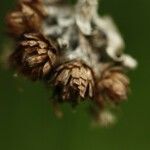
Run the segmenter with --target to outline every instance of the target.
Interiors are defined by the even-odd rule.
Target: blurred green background
[[[126,51],[136,58],[139,62],[139,66],[137,70],[129,74],[132,82],[132,93],[129,97],[129,101],[123,104],[119,116],[119,122],[113,127],[108,129],[94,128],[90,127],[90,118],[86,113],[84,104],[78,107],[74,114],[69,106],[64,106],[65,115],[63,119],[59,120],[53,114],[48,100],[49,96],[49,92],[39,83],[32,83],[24,79],[17,79],[12,76],[12,72],[1,68],[0,71],[0,149],[3,150],[150,150],[150,81],[150,71],[149,67],[150,63],[150,31],[150,0],[102,0],[100,10],[99,10],[101,14],[111,14],[120,28],[126,42]],[[7,11],[12,8],[14,4],[14,0],[0,0],[0,48],[1,52],[3,48],[8,43],[8,39],[4,33],[5,32],[4,17]]]

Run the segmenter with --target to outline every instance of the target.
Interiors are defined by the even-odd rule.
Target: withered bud
[[[99,89],[101,94],[107,99],[107,98],[111,100],[116,103],[120,102],[122,100],[128,99],[127,98],[129,84],[129,80],[127,76],[120,70],[122,69],[116,68],[112,69],[109,69],[105,71],[104,72],[102,75],[100,82],[98,84]]]
[[[24,33],[19,42],[19,44],[16,50],[10,57],[10,63],[17,69],[18,69],[19,72],[32,79],[33,80],[42,79],[47,76],[50,72],[53,66],[56,64],[58,55],[58,49],[57,44],[52,41],[48,41],[42,34],[38,33],[26,33],[25,35]]]
[[[40,30],[43,18],[42,14],[41,12],[40,14],[40,8],[37,8],[37,6],[31,5],[24,3],[20,3],[17,8],[17,9],[9,13],[6,17],[6,23],[8,27],[8,32],[14,36],[18,36],[23,33],[25,32],[29,32],[38,31]],[[42,13],[42,9],[41,11]]]
[[[71,100],[73,101],[78,99],[79,97],[83,99],[87,97],[93,97],[94,91],[94,79],[92,70],[80,60],[72,60],[72,61],[65,63],[58,67],[54,75],[54,84],[57,88],[57,90],[56,92],[60,91],[60,93],[58,93],[62,99],[63,100]]]

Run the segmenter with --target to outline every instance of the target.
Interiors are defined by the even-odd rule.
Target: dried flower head
[[[39,5],[36,5],[36,3],[26,3],[21,2],[15,10],[9,13],[6,17],[6,21],[8,28],[8,32],[13,35],[15,36],[19,36],[21,34],[25,32],[29,32],[38,31],[41,29],[42,19],[43,21],[43,15],[44,15],[40,10]],[[42,8],[41,5],[40,7]]]
[[[18,46],[16,50],[11,56],[10,58],[11,64],[18,69],[18,71],[26,76],[27,76],[34,80],[39,79],[41,79],[47,76],[50,72],[53,66],[56,64],[58,52],[58,48],[55,43],[46,39],[45,38],[44,36],[39,33],[26,33],[21,36]]]
[[[100,91],[101,95],[102,95],[106,98],[104,99],[109,99],[115,102],[116,103],[121,102],[119,101],[127,99],[127,96],[129,84],[129,80],[127,76],[123,73],[122,69],[118,68],[110,68],[112,69],[107,69],[107,70],[103,72],[101,79],[98,83],[98,87]]]
[[[85,98],[92,98],[94,94],[94,80],[93,73],[90,67],[89,68],[86,64],[79,60],[73,60],[73,61],[65,63],[59,66],[56,70],[54,76],[54,81],[53,79],[54,84],[56,87],[56,89],[59,89],[61,99],[63,100],[67,100],[78,99],[78,97]]]

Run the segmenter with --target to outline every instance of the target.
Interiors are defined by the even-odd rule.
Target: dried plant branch
[[[129,69],[133,69],[137,66],[137,62],[130,56],[124,53],[125,43],[112,18],[108,16],[101,16],[97,13],[98,7],[98,0],[78,0],[75,6],[70,5],[64,0],[20,0],[18,5],[15,10],[9,13],[6,20],[7,22],[9,32],[15,40],[17,47],[15,51],[10,55],[10,60],[16,70],[16,71],[33,80],[40,80],[46,81],[46,84],[52,85],[54,92],[54,103],[58,105],[61,102],[68,102],[73,104],[77,104],[88,97],[94,105],[92,105],[92,113],[94,118],[99,121],[101,125],[106,125],[114,120],[112,116],[104,110],[109,109],[108,100],[115,105],[121,102],[125,99],[127,99],[128,91],[130,82],[126,74]]]

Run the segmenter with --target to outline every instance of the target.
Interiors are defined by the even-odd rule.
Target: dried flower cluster
[[[51,85],[54,91],[53,98],[54,103],[57,104],[64,102],[68,102],[76,105],[85,100],[90,102],[92,116],[102,125],[106,125],[110,123],[114,120],[110,113],[106,111],[113,105],[119,104],[123,100],[127,99],[130,81],[126,74],[129,69],[134,69],[138,63],[130,56],[123,53],[124,47],[124,42],[120,34],[111,17],[107,16],[99,16],[97,12],[98,6],[98,0],[78,0],[75,6],[70,5],[64,0],[19,0],[16,9],[9,13],[6,18],[6,22],[8,27],[8,31],[16,43],[16,50],[11,55],[9,61],[11,65],[16,71],[32,80],[46,81],[46,84]]]

